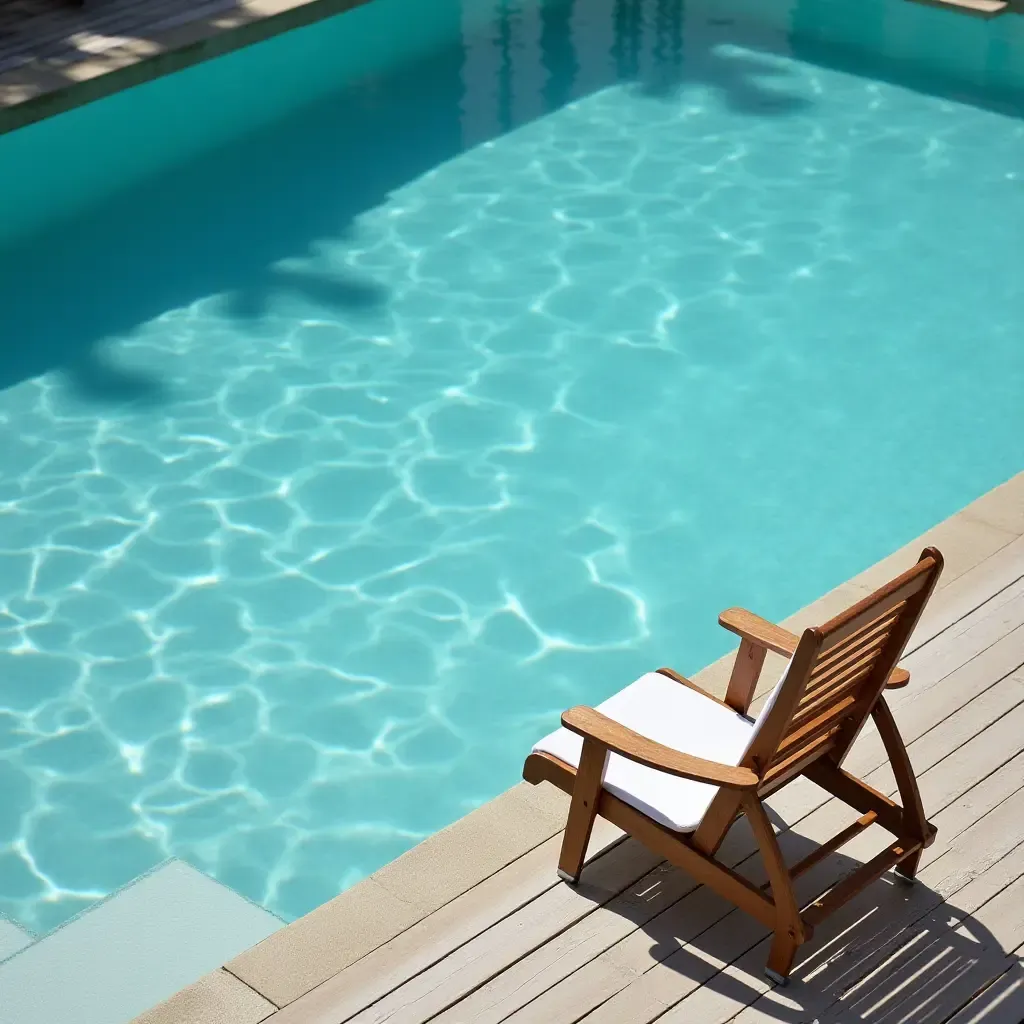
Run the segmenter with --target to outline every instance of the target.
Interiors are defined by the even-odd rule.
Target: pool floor
[[[1024,221],[1024,121],[911,89],[886,76],[811,63],[785,34],[761,37],[674,5],[516,2],[414,66],[383,74],[118,196],[22,247],[5,278],[10,344],[0,360],[0,911],[44,931],[168,856],[182,857],[286,918],[302,914],[514,782],[526,750],[572,703],[595,702],[659,663],[692,672],[730,646],[714,618],[734,603],[780,618],[1024,467],[1024,283],[1017,259]]]

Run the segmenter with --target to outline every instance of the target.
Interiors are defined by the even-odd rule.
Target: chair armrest
[[[722,626],[755,645],[788,657],[792,656],[799,642],[799,637],[783,627],[774,624],[749,611],[739,608],[730,608],[720,614],[719,621]],[[897,667],[890,675],[885,689],[898,689],[906,686],[910,680],[909,671]]]
[[[774,624],[751,612],[741,608],[730,608],[720,614],[719,619],[720,625],[759,646],[784,656],[791,657],[795,651],[800,639],[797,635],[782,627]]]
[[[886,689],[898,689],[907,685],[910,680],[910,674],[908,670],[896,667],[890,675],[886,683]]]
[[[748,768],[731,766],[689,755],[654,741],[611,719],[594,709],[584,706],[577,706],[565,712],[561,719],[564,727],[628,759],[675,776],[737,790],[755,790],[760,781],[757,775]]]

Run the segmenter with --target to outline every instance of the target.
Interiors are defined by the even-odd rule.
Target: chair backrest
[[[762,793],[776,788],[825,755],[840,763],[876,704],[907,643],[942,569],[942,556],[935,548],[927,548],[913,567],[822,626],[805,629],[788,668],[772,699],[770,710],[759,719],[759,728],[743,762],[763,776]]]
[[[757,793],[764,797],[826,757],[839,766],[873,709],[903,652],[941,572],[943,560],[937,549],[928,547],[911,569],[821,626],[805,630],[784,673],[758,718],[752,738],[739,764],[756,772],[762,780]],[[696,848],[713,855],[740,811],[740,794],[724,788],[718,791],[691,839]]]

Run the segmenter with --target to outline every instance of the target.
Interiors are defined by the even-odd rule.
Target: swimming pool
[[[1024,467],[1024,282],[1016,259],[1024,220],[1024,130],[1015,89],[988,80],[1019,49],[1014,18],[986,24],[903,3],[839,2],[778,2],[747,18],[738,5],[598,0],[469,0],[440,5],[435,36],[397,59],[377,34],[355,81],[223,145],[197,145],[186,161],[96,194],[11,245],[3,257],[4,341],[0,370],[0,909],[33,930],[46,930],[169,855],[183,857],[286,918],[298,916],[515,781],[527,748],[573,702],[595,702],[654,664],[694,671],[729,646],[714,617],[731,603],[782,617]],[[169,108],[196,108],[204,80],[297,59],[343,21],[354,49],[388,0],[156,84]],[[107,103],[151,126],[143,88],[35,127],[70,132]],[[907,25],[944,42],[929,59],[894,56]]]

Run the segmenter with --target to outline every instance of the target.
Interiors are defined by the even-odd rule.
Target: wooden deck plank
[[[351,1019],[359,1024],[375,1024],[423,1021],[432,1018],[487,981],[502,970],[637,882],[660,862],[660,858],[635,841],[627,840],[600,857],[591,867],[577,888],[559,884],[518,912],[506,918],[426,971],[410,979],[406,984]]]
[[[346,11],[367,0],[104,0],[81,9],[63,6],[61,0],[8,0],[0,5],[0,133],[7,132],[232,51]]]
[[[1024,950],[1019,949],[1006,958],[1006,970],[989,986],[977,993],[971,1002],[950,1018],[946,1024],[1021,1024],[1024,1020],[1024,964],[1022,960]]]
[[[816,1014],[847,1012],[849,1004],[847,996],[865,983],[874,984],[880,967],[897,952],[918,941],[922,935],[935,934],[952,920],[963,921],[985,904],[1024,876],[1024,843],[982,870],[968,864],[968,872],[978,871],[966,885],[962,884],[964,864],[957,862],[956,852],[926,874],[922,872],[921,883],[910,889],[897,885],[883,899],[861,900],[858,906],[851,906],[850,926],[843,931],[846,921],[829,930],[834,938],[823,947],[817,963],[807,963],[803,977],[814,984],[802,984],[801,1010],[807,1011],[809,995]],[[746,1024],[765,1020],[762,1011],[767,1007],[758,1004],[736,1018]],[[797,990],[788,993],[773,989],[760,1003],[778,996],[796,1002]],[[971,842],[985,841],[975,832]],[[851,915],[860,915],[858,920],[851,920]],[[991,819],[998,826],[998,815]]]
[[[905,940],[880,969],[851,990],[842,1001],[830,1009],[821,1024],[837,1022],[853,1017],[871,1023],[885,1019],[909,1019],[922,1024],[937,1024],[968,1003],[974,995],[1004,973],[1007,954],[1024,943],[1024,866],[1017,862],[1015,879],[980,905],[967,909],[959,906],[962,893],[958,893],[958,906],[933,915],[904,935]],[[978,880],[984,889],[988,874],[999,875],[994,869]],[[1006,880],[999,876],[997,885]]]
[[[940,830],[938,842],[923,853],[920,881],[945,899],[976,876],[986,871],[1010,850],[1024,842],[1024,822],[1018,821],[1024,809],[1024,753],[1018,753],[996,771],[987,775],[932,818]],[[823,924],[800,958],[794,977],[799,979],[807,961],[829,936],[835,934],[858,906],[863,906],[878,894],[866,889],[856,904]],[[728,991],[728,982],[723,982],[717,999],[710,995],[701,997],[701,1003],[688,1011],[707,1015],[708,1020],[717,1020],[724,1012],[722,1005],[732,1013],[736,1008]],[[726,973],[742,976],[748,975],[767,954],[767,947],[763,945]],[[847,848],[853,856],[863,857],[868,852],[863,838],[859,838]],[[944,776],[959,775],[964,769],[963,764],[946,759]],[[768,992],[768,984],[759,980],[755,982]],[[1020,735],[1015,729],[1009,729],[1009,736]]]
[[[553,870],[562,838],[559,833],[320,985],[275,1015],[275,1024],[317,1024],[346,1019],[373,1004],[548,891],[562,885]],[[623,834],[616,827],[600,819],[595,824],[588,867],[610,851]]]
[[[933,889],[945,900],[949,898],[1024,842],[1024,788],[1019,788],[1009,800],[1001,804],[971,828],[966,830],[925,869],[920,872],[921,883]],[[702,986],[679,1001],[662,1018],[663,1024],[681,1024],[685,1021],[699,1021],[703,1024],[726,1024],[771,989],[771,984],[758,973],[767,957],[769,941],[766,937]],[[841,921],[827,919],[821,927],[822,936],[834,934]],[[943,826],[941,812],[934,820],[941,830]]]
[[[914,692],[917,697],[939,683],[956,668],[976,657],[1011,632],[1024,625],[1024,579],[1013,584],[990,601],[903,659],[900,664],[911,672],[911,687],[920,679]],[[909,697],[909,689],[903,693]]]
[[[1005,750],[983,734],[974,741],[970,754],[978,758],[976,774],[985,774],[981,784],[968,775],[965,782],[963,757],[959,760],[944,759],[937,768],[924,772],[920,779],[926,805],[944,840],[962,834],[982,814],[998,806],[1011,793],[1024,786],[1024,776],[1021,772],[1022,756],[1002,766],[1006,770],[989,774],[987,770],[1004,756]],[[825,838],[852,816],[837,801],[830,802],[800,823],[800,831],[819,841]],[[669,977],[655,979],[661,1001],[670,1000],[676,964],[666,961],[664,965],[670,973]],[[865,856],[876,836],[868,831],[847,847],[850,856]],[[1012,743],[1020,733],[1019,720],[1002,727],[1004,743]],[[944,851],[938,843],[926,851],[922,862]],[[628,1004],[634,993],[623,992],[622,1001]],[[936,801],[946,801],[955,796],[960,796],[938,809]],[[680,959],[689,958],[685,950],[676,955]],[[748,931],[754,927],[748,919],[738,918],[746,921]],[[616,1019],[613,1012],[606,1019]]]
[[[275,1016],[275,1023],[286,1024],[292,1020],[310,1024],[347,1018],[384,997],[413,977],[442,960],[451,953],[561,883],[551,867],[557,860],[561,837],[560,833],[534,849],[339,973],[304,996],[299,1007],[294,1003]],[[595,825],[589,865],[623,835],[615,826],[600,819]]]
[[[241,11],[237,0],[107,0],[78,9],[65,3],[37,4],[33,14],[8,12],[0,17],[0,26],[5,32],[0,38],[0,73],[36,61],[45,61],[68,67],[130,42],[143,42],[163,30],[183,23]]]
[[[483,1022],[502,1020],[637,931],[635,957],[614,962],[614,974],[632,980],[650,960],[648,933],[653,919],[675,903],[666,901],[673,891],[677,902],[697,887],[681,872],[669,872],[668,877],[650,883],[659,887],[641,907],[620,908],[614,900],[514,965],[438,1020],[470,1019]],[[968,704],[939,727],[924,735],[910,749],[918,773],[924,773],[948,754],[1020,706],[1019,714],[1000,730],[1024,729],[1024,678],[1009,677]],[[588,980],[601,969],[587,971],[588,979],[575,979],[569,1001],[575,1005],[595,999]],[[753,838],[747,835],[744,842],[721,850],[722,859],[733,866],[740,863],[736,852],[755,853]],[[896,787],[886,765],[881,765],[868,781],[892,794]],[[701,931],[702,916],[688,913],[684,928],[691,937]],[[820,831],[836,830],[842,822],[831,819]],[[848,811],[836,804],[837,816],[848,815]],[[987,749],[994,745],[991,737],[984,741]],[[660,935],[654,941],[668,941],[670,936]],[[679,915],[673,913],[672,921],[678,925]],[[997,734],[995,747],[1003,746]],[[735,841],[736,828],[729,835]]]
[[[942,586],[934,594],[913,635],[907,649],[908,654],[927,643],[956,623],[961,621],[980,607],[997,599],[1004,590],[1024,578],[1024,537],[1020,537],[1000,549],[976,566]]]
[[[544,995],[535,1007],[514,1020],[528,1020],[539,1012],[552,1021],[577,1019],[571,1015],[584,1007],[596,1005],[596,993],[608,999],[610,989],[626,989],[658,960],[670,955],[680,940],[688,941],[712,924],[707,914],[710,905],[724,918],[733,908],[705,890],[699,890],[645,925],[642,931],[634,931]],[[997,727],[999,731],[986,736],[983,731],[966,748],[977,773],[998,769],[1007,747],[1024,728],[1024,707],[1019,700],[1023,679],[1007,679],[1000,689],[1008,695],[1004,703],[972,701],[971,715]],[[513,969],[505,1009],[515,1009],[513,1003],[548,973],[548,979],[564,955],[566,968],[572,963],[573,935],[569,932],[557,937]],[[921,782],[931,812],[955,802],[971,784],[971,775],[964,772],[964,755],[937,770],[922,769]],[[790,860],[809,849],[806,834],[820,842],[848,822],[851,812],[836,801],[829,801],[796,824],[800,835],[791,840],[797,848],[786,851]],[[958,809],[960,814],[944,824],[946,831],[958,836],[991,802],[981,794]],[[945,761],[941,730],[926,739],[938,763]],[[617,986],[606,981],[595,986],[594,979],[609,964],[612,975],[622,983]],[[1003,710],[1010,703],[1018,710],[1008,723]],[[949,731],[964,733],[964,725],[951,719]],[[754,855],[748,866],[759,873],[759,859]],[[663,1007],[661,998],[648,1001],[659,1012]],[[876,834],[865,834],[865,842],[878,842]],[[796,784],[777,796],[793,793]],[[997,802],[1003,795],[1001,789],[994,794]],[[746,928],[755,926],[745,916]],[[633,1001],[636,991],[623,998]]]
[[[920,935],[943,928],[951,918],[961,921],[1024,874],[1024,842],[993,862],[971,863],[972,848],[980,842],[997,851],[1002,847],[992,845],[993,831],[1002,827],[997,812],[983,819],[970,835],[970,844],[956,844],[921,872],[920,883],[910,888],[891,883],[888,891],[863,892],[818,933],[788,988],[773,988],[734,1018],[737,1024],[760,1024],[798,1015],[820,1018],[844,1008],[849,1014],[847,995],[880,969],[885,962]]]
[[[664,862],[632,888],[505,970],[491,981],[436,1018],[437,1024],[452,1024],[470,1019],[476,1024],[502,1021],[567,975],[592,960],[627,934],[645,926],[648,922],[697,888],[697,884],[683,872]],[[692,918],[687,924],[700,931],[698,919]]]
[[[453,951],[560,883],[550,867],[557,859],[561,838],[560,833],[524,855],[310,991],[297,1009],[293,1003],[274,1019],[286,1023],[290,1020],[309,1022],[350,1016],[386,995],[411,977],[430,967]],[[590,847],[592,860],[623,834],[608,822],[597,820]]]
[[[974,786],[1012,760],[1020,752],[1020,740],[1024,733],[1024,704],[1018,704],[1011,710],[1001,715],[990,725],[920,775],[918,779],[923,802],[930,815],[948,806],[965,791],[965,786]],[[1016,688],[1020,681],[1017,677],[1009,677],[1004,685]],[[887,764],[882,770],[872,775],[877,778],[889,769]],[[895,798],[895,788],[889,788],[887,795]],[[853,842],[846,848],[853,849]]]
[[[711,930],[700,937],[697,943],[683,947],[645,972],[640,979],[585,1019],[591,1024],[610,1024],[628,1019],[637,1023],[655,1018],[636,1016],[632,1006],[654,1004],[660,1014],[708,988],[697,1004],[689,1006],[678,1020],[689,1019],[702,1021],[727,1020],[770,988],[762,973],[767,954],[767,931],[725,903],[728,915]],[[951,845],[937,850],[938,843],[925,852],[938,861],[956,849],[958,860],[946,862],[955,865],[949,885],[966,884],[978,855],[976,822],[989,803],[993,803],[983,835],[988,835],[990,856],[1001,856],[1024,841],[1024,820],[1007,828],[1000,810],[1006,801],[1006,789],[1011,789],[1009,812],[1024,813],[1024,779],[1021,774],[1018,760],[993,775],[988,794],[972,794],[972,799],[955,802],[931,817],[941,831],[957,833]],[[803,896],[814,887],[800,879],[797,886]],[[830,866],[837,881],[841,874],[833,861]],[[709,976],[707,966],[698,967],[698,960],[716,968]],[[832,926],[827,922],[819,928],[819,935]],[[710,980],[722,969],[723,977],[716,982]],[[857,844],[867,843],[869,833],[865,833]],[[972,824],[965,827],[966,818],[972,818]],[[823,872],[813,882],[821,882]]]

